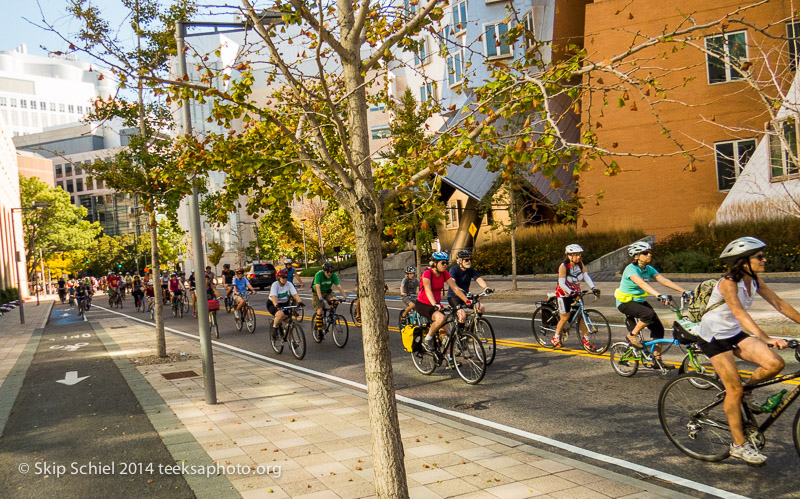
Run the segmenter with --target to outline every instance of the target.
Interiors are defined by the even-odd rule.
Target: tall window
[[[81,162],[75,162],[74,165],[74,170],[76,175],[80,175],[82,174],[82,170],[80,166],[81,164]]]
[[[433,84],[429,82],[425,84],[420,87],[420,101],[425,102],[431,99],[435,98],[433,91]]]
[[[58,105],[59,109],[59,112],[66,112],[65,104],[60,104]]]
[[[61,177],[62,175],[62,165],[60,164],[56,165],[55,166],[55,173],[56,177]]]
[[[458,228],[459,224],[459,214],[458,205],[455,203],[448,203],[446,211],[447,219],[446,228]]]
[[[375,140],[387,138],[391,136],[391,133],[389,125],[377,125],[371,127],[371,137]]]
[[[718,184],[719,191],[727,191],[732,187],[742,170],[752,155],[756,147],[756,139],[744,139],[731,141],[719,142],[715,144],[715,149]]]
[[[70,113],[74,113],[74,105],[68,105],[68,112]]]
[[[39,104],[39,109],[42,111],[46,111],[47,109],[46,102],[42,101],[40,101]]]
[[[461,83],[463,79],[464,65],[464,54],[463,49],[459,49],[450,53],[447,57],[448,85],[453,86]]]
[[[414,65],[419,66],[427,63],[428,61],[427,46],[426,48],[427,42],[425,38],[423,38],[421,45],[418,51],[414,51]]]
[[[10,107],[17,107],[17,99],[13,98],[10,98]]]
[[[705,44],[707,52],[707,60],[708,80],[710,84],[728,82],[743,79],[742,75],[733,67],[739,67],[747,58],[747,43],[746,30],[705,37]]]
[[[3,107],[7,106],[7,98],[5,97],[0,97],[0,106],[4,106]]]
[[[513,47],[508,44],[507,35],[508,25],[505,23],[484,24],[485,30],[484,42],[485,44],[485,53],[488,58],[504,57],[512,55]]]
[[[66,188],[67,192],[72,193],[74,192],[73,181],[72,179],[68,179],[66,182]]]
[[[453,33],[459,34],[466,30],[467,16],[467,4],[466,0],[455,4],[452,8],[452,17]]]
[[[50,104],[50,110],[51,112],[55,112],[56,110],[56,104],[52,102]]]
[[[73,171],[72,169],[72,165],[70,164],[66,164],[65,167],[65,173],[67,176],[71,176]]]
[[[78,192],[82,192],[83,190],[83,180],[81,179],[76,179],[76,191]]]
[[[797,122],[796,117],[791,117],[780,122],[777,134],[770,135],[770,153],[771,179],[776,180],[785,180],[786,176],[800,174],[800,168],[798,165],[798,153]],[[782,135],[784,140],[780,140]]]
[[[786,24],[788,44],[789,62],[789,67],[790,71],[795,71],[798,66],[798,58],[800,58],[800,21],[793,21]]]
[[[535,34],[534,13],[533,8],[523,15],[521,22],[522,22],[524,30],[524,35],[523,37],[527,47],[535,38]]]
[[[27,100],[23,99],[21,100],[20,101],[20,106],[22,109],[26,109],[27,107]]]

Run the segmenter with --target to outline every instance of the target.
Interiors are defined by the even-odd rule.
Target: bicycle
[[[154,320],[155,312],[155,299],[154,299],[152,300],[151,300],[148,306],[148,311],[150,316],[150,320]]]
[[[658,409],[660,423],[669,440],[680,450],[691,457],[700,460],[714,462],[722,460],[729,456],[729,446],[731,439],[729,425],[723,409],[725,391],[721,382],[709,376],[696,373],[686,373],[668,382],[663,388],[659,396]],[[752,410],[748,407],[743,398],[742,405],[744,432],[747,439],[755,448],[762,449],[766,443],[764,433],[786,410],[800,395],[799,385],[771,412],[766,415],[766,419],[759,425]],[[795,372],[743,387],[745,397],[754,390],[779,383],[800,378],[800,369]],[[800,456],[800,410],[792,422],[792,432],[795,448]],[[800,362],[800,341],[790,340],[789,348],[795,348],[795,358]],[[702,391],[696,387],[698,383],[710,385],[708,389]]]
[[[182,294],[182,299],[181,304],[182,312],[188,314],[189,311],[191,306],[191,302],[190,293],[194,292],[194,290],[190,290],[192,291],[184,291]]]
[[[412,361],[416,369],[424,375],[431,375],[444,361],[448,361],[448,368],[454,368],[463,381],[472,385],[479,383],[484,377],[486,370],[486,354],[481,340],[472,332],[465,330],[460,330],[453,321],[447,321],[443,327],[447,332],[442,340],[438,331],[433,336],[434,350],[430,353],[422,347],[421,341],[414,341],[418,345],[417,350],[411,353]],[[449,348],[452,350],[452,361],[446,354]],[[445,308],[442,312],[447,314],[451,311]]]
[[[315,313],[312,318],[312,337],[316,343],[320,343],[324,340],[325,335],[332,332],[333,340],[335,344],[338,348],[343,348],[347,343],[349,336],[349,328],[346,320],[343,315],[336,314],[336,310],[340,302],[337,298],[333,298],[328,301],[329,305],[323,309],[323,315],[321,319],[321,328],[317,328],[317,314]]]
[[[208,314],[209,320],[209,332],[213,331],[215,339],[219,339],[219,328],[216,316],[219,306],[217,302],[216,309],[211,309],[211,304],[213,299],[209,301],[209,310]]]
[[[415,308],[412,308],[404,318],[402,315],[402,309],[398,321],[398,327],[401,331],[406,325],[425,326],[429,324],[428,319],[422,316],[417,312]]]
[[[660,339],[644,342],[641,349],[631,345],[629,341],[618,342],[611,346],[610,357],[612,367],[616,373],[624,377],[633,376],[638,370],[639,363],[646,367],[660,370],[662,374],[666,374],[671,368],[655,358],[655,346],[660,344],[669,346],[677,345],[686,347],[686,352],[678,369],[679,374],[691,372],[711,375],[714,371],[709,359],[696,345],[697,338],[686,331],[680,323],[684,318],[681,312],[685,307],[687,301],[682,297],[680,307],[669,307],[676,313],[678,321],[673,322],[673,339]],[[708,389],[711,385],[699,384],[697,388]]]
[[[69,296],[68,306],[69,305],[71,307],[75,305],[75,298],[74,293],[70,293]]]
[[[611,329],[608,321],[602,313],[594,309],[585,308],[583,297],[591,291],[582,291],[572,303],[569,321],[564,327],[560,336],[561,344],[565,343],[568,338],[570,330],[574,324],[577,335],[582,336],[581,325],[585,323],[588,339],[588,345],[582,341],[582,346],[588,353],[599,355],[607,350],[611,342]],[[556,329],[560,316],[555,300],[555,294],[550,293],[546,301],[537,302],[538,306],[533,313],[531,326],[534,338],[542,346],[548,348],[556,348],[551,339],[555,336]]]
[[[356,293],[356,296],[351,302],[349,309],[350,313],[353,323],[357,326],[361,326],[362,322],[360,316],[358,313],[359,302],[359,298]],[[384,301],[384,308],[386,319],[387,328],[390,323],[390,317],[388,308]]]
[[[109,308],[115,307],[122,309],[122,302],[121,297],[119,292],[112,289],[110,289],[106,292],[109,294]]]
[[[228,294],[226,294],[224,298],[224,306],[227,314],[228,313],[229,313],[235,309],[233,297],[232,293]]]
[[[483,318],[477,311],[477,307],[473,306],[471,309],[464,307],[467,311],[467,316],[464,323],[464,329],[471,332],[483,342],[487,357],[486,364],[488,366],[492,364],[494,360],[496,351],[496,338],[493,328],[487,319]],[[482,297],[486,296],[492,292],[486,290],[478,294],[473,294],[467,293],[467,298],[475,304],[479,302]],[[452,309],[446,320],[456,323],[458,322],[456,309]]]
[[[82,299],[78,299],[78,317],[83,316],[87,309],[86,306],[87,297],[83,297]]]
[[[275,336],[270,338],[271,345],[276,354],[281,354],[283,350],[284,344],[288,341],[292,353],[296,359],[300,360],[304,357],[306,350],[305,334],[300,324],[294,320],[301,314],[302,306],[294,305],[289,305],[284,307],[281,307],[286,317],[276,328]]]
[[[183,317],[183,311],[182,298],[176,295],[172,297],[171,302],[172,312],[174,317],[179,317],[177,316]]]
[[[255,332],[256,322],[256,318],[254,309],[249,303],[249,297],[255,293],[246,293],[241,296],[245,300],[245,305],[242,309],[238,317],[234,313],[234,319],[236,328],[239,332],[246,325],[248,332],[252,334]]]

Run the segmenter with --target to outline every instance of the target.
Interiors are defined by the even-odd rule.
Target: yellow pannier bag
[[[631,301],[635,298],[643,298],[649,296],[646,292],[640,295],[635,295],[624,293],[618,288],[617,288],[614,293],[615,298],[622,303],[627,303]]]
[[[401,333],[403,345],[406,352],[416,352],[421,348],[422,332],[422,327],[411,325],[407,325],[402,329]]]

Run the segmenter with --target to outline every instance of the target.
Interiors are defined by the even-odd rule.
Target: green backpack
[[[709,306],[708,303],[712,293],[720,279],[710,279],[702,282],[693,290],[693,295],[688,304],[688,320],[694,323],[699,323],[704,314],[724,304],[724,300]]]

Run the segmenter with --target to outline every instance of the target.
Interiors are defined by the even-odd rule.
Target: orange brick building
[[[791,85],[797,52],[795,33],[800,32],[800,21],[792,20],[792,1],[772,0],[757,7],[746,9],[709,29],[694,32],[683,48],[678,44],[663,43],[643,51],[628,60],[637,62],[617,67],[637,78],[657,78],[666,94],[625,85],[621,87],[611,72],[595,74],[585,82],[607,89],[605,106],[601,89],[582,102],[582,123],[594,123],[600,146],[614,152],[652,155],[644,157],[607,156],[605,161],[616,160],[622,172],[609,177],[603,164],[596,160],[580,179],[580,194],[588,199],[578,225],[583,230],[603,230],[618,227],[638,227],[659,237],[692,228],[696,208],[719,206],[758,142],[770,117],[766,107],[747,79],[759,80],[771,95],[777,95],[776,85],[769,84],[770,77],[784,93]],[[697,25],[718,20],[752,2],[729,0],[698,2],[694,0],[668,0],[657,5],[647,0],[596,0],[586,7],[584,44],[590,61],[604,62],[653,36],[664,34],[685,23],[688,13]],[[750,76],[744,77],[734,68],[739,63]],[[679,144],[694,158],[674,154],[680,150]],[[769,37],[753,27],[768,26]],[[651,106],[669,133],[665,135]],[[602,191],[602,199],[591,198]]]

